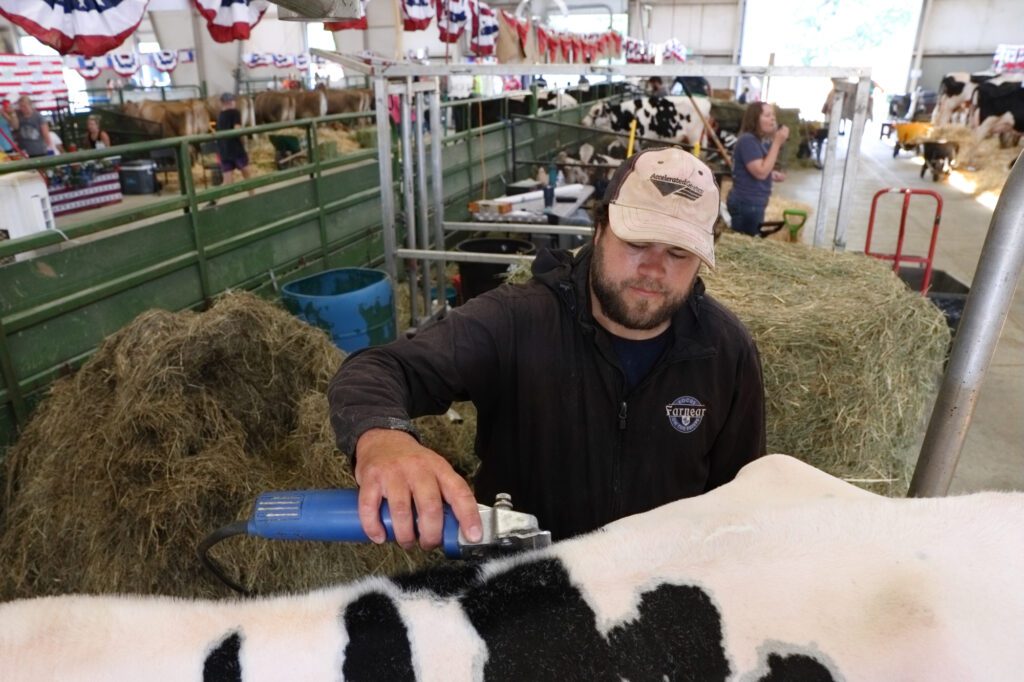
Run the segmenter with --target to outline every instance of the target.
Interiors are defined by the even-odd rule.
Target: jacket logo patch
[[[682,433],[690,433],[697,429],[707,412],[707,407],[695,398],[690,396],[683,396],[675,399],[671,404],[666,405],[666,415],[673,428]]]

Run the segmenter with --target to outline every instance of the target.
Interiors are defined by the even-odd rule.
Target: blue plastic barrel
[[[360,268],[341,268],[326,271],[291,282],[283,286],[281,291],[283,306],[293,314],[310,324],[325,330],[331,337],[336,346],[348,353],[370,346],[379,345],[396,339],[393,287],[387,274],[376,270]]]

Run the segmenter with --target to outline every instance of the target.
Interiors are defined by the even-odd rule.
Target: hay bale
[[[909,484],[909,472],[904,453],[920,433],[923,415],[940,374],[951,336],[942,313],[925,298],[910,291],[883,263],[860,254],[836,253],[799,244],[786,244],[725,233],[717,246],[718,271],[704,274],[708,290],[738,315],[754,336],[762,357],[767,401],[768,451],[792,454],[836,476],[883,494],[902,495]]]
[[[7,458],[8,489],[0,526],[0,599],[70,592],[93,593],[119,592],[210,597],[224,596],[229,592],[201,568],[194,552],[207,533],[249,514],[256,494],[270,490],[355,486],[346,458],[335,450],[323,391],[344,356],[323,333],[273,305],[248,294],[233,293],[222,297],[205,313],[149,311],[107,339],[76,375],[57,381]],[[262,593],[307,589],[378,572],[391,573],[440,559],[438,554],[406,553],[396,546],[273,542],[241,537],[218,544],[213,553],[239,583]]]

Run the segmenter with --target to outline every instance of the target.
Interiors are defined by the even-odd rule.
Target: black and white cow
[[[733,482],[709,493],[615,522],[596,532],[533,553],[392,579],[376,578],[301,595],[215,603],[164,598],[77,596],[41,598],[0,605],[0,681],[9,682],[144,680],[320,681],[351,680],[556,680],[1013,680],[1024,672],[1024,493],[988,493],[940,499],[887,499],[862,491],[787,456],[767,456],[745,467]]]
[[[975,132],[975,139],[980,140],[991,134],[997,134],[1008,132],[1024,133],[1024,82],[1022,82],[1022,74],[1014,74],[1013,76],[1005,75],[990,79],[978,85],[975,96],[978,114],[977,119],[979,125]]]
[[[704,125],[694,106],[694,101],[706,121],[710,115],[711,103],[708,98],[695,97],[692,103],[689,97],[649,97],[628,100],[618,104],[603,102],[594,105],[580,123],[584,126],[603,129],[628,134],[632,120],[637,120],[636,135],[677,143],[696,144],[702,140],[704,133]]]
[[[932,125],[947,125],[953,122],[955,116],[960,112],[967,110],[971,105],[977,85],[968,72],[952,72],[945,75],[941,81],[938,92],[938,100],[935,108],[932,113]]]

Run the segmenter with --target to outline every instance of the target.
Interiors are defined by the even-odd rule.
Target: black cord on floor
[[[201,542],[197,550],[198,557],[202,564],[224,584],[237,592],[246,596],[256,596],[255,592],[246,589],[228,577],[221,566],[208,554],[210,549],[219,542],[233,536],[247,534],[247,521],[237,521],[214,531]]]

